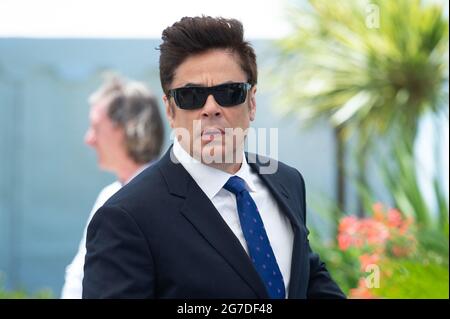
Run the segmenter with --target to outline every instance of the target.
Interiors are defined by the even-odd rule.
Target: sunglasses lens
[[[175,99],[178,106],[183,109],[196,109],[202,107],[206,101],[207,96],[206,89],[199,87],[187,87],[185,88],[180,88],[175,91],[176,92]]]
[[[234,106],[242,103],[245,101],[247,92],[244,85],[240,83],[233,83],[229,84],[221,85],[216,88],[214,93],[214,97],[218,104],[224,107]]]
[[[213,95],[215,100],[220,106],[227,107],[234,106],[242,103],[246,100],[247,90],[249,85],[246,83],[231,83],[210,87],[184,87],[172,90],[176,104],[182,109],[187,109],[189,110],[201,108],[203,107],[209,95]]]

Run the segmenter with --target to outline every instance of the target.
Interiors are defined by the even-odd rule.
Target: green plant
[[[45,289],[39,291],[32,294],[30,294],[24,290],[20,290],[8,291],[1,289],[0,290],[0,299],[50,299],[54,298],[51,290]]]
[[[379,288],[371,290],[374,296],[385,298],[424,299],[422,298],[433,299],[449,299],[449,271],[448,264],[430,261],[431,258],[423,250],[418,257],[414,259],[402,259],[385,261],[381,266],[384,273],[390,273],[390,276],[382,276]]]
[[[313,250],[318,253],[321,259],[325,264],[332,277],[347,296],[349,294],[351,289],[357,286],[360,275],[360,267],[358,259],[358,252],[354,250],[344,252],[337,248],[335,244],[329,242],[324,244],[320,238],[314,236],[310,239]]]
[[[337,150],[336,161],[338,168],[337,198],[340,210],[345,210],[344,199],[345,164],[344,157],[348,147],[348,137],[353,136],[356,142],[357,179],[359,184],[368,185],[366,174],[368,154],[373,151],[374,141],[381,138],[387,146],[397,139],[405,140],[412,145],[416,137],[419,121],[426,112],[437,113],[444,109],[448,111],[448,92],[444,89],[448,83],[448,20],[441,6],[420,0],[374,0],[370,3],[358,0],[336,1],[310,0],[306,5],[302,2],[289,9],[293,30],[292,34],[278,42],[279,60],[272,73],[277,75],[275,79],[277,92],[276,107],[284,113],[296,115],[303,121],[311,122],[326,117],[335,129]]]
[[[332,276],[348,296],[352,298],[448,298],[449,294],[448,280],[449,276],[448,251],[448,238],[435,231],[424,233],[412,217],[406,217],[399,211],[395,209],[385,210],[382,204],[376,203],[372,209],[372,217],[360,218],[353,216],[346,216],[339,221],[339,232],[337,238],[337,245],[319,245],[318,251],[325,262]]]
[[[381,165],[381,175],[387,188],[392,196],[394,205],[404,212],[409,214],[414,217],[421,228],[434,231],[448,236],[449,222],[448,197],[443,192],[441,181],[437,175],[431,176],[433,188],[432,192],[434,196],[433,200],[436,204],[436,209],[431,208],[431,203],[425,198],[421,188],[417,172],[419,168],[413,156],[413,146],[406,141],[402,140],[398,140],[393,144],[392,155],[390,161],[380,161]],[[434,154],[434,163],[437,163],[438,154]]]
[[[54,298],[53,293],[50,289],[40,289],[40,290],[33,293],[29,293],[25,289],[7,290],[4,286],[4,276],[0,271],[0,299],[50,299]]]

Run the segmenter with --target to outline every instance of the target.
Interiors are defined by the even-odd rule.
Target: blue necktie
[[[264,225],[259,213],[256,205],[246,188],[244,180],[236,176],[232,176],[223,187],[227,190],[235,194],[237,203],[238,213],[242,230],[248,247],[249,254],[256,269],[263,281],[271,299],[285,299],[285,288],[283,278],[265,230]]]

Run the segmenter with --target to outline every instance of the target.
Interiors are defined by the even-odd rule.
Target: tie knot
[[[244,180],[237,176],[233,176],[229,178],[229,179],[226,183],[223,188],[235,194],[236,195],[240,193],[245,190],[246,192],[246,185]]]

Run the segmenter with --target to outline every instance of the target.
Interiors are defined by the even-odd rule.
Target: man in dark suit
[[[243,29],[241,23],[233,19],[196,17],[183,19],[163,31],[160,61],[160,74],[168,120],[175,133],[174,143],[160,161],[147,169],[118,192],[97,211],[88,228],[83,294],[85,298],[344,298],[343,293],[331,278],[324,265],[311,250],[307,239],[305,189],[303,178],[297,170],[274,160],[244,153],[243,148],[250,122],[254,120],[256,112],[256,58],[252,47],[243,40]]]

